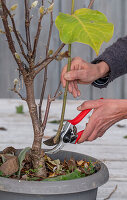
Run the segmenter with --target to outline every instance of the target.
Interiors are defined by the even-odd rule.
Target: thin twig
[[[55,93],[54,97],[56,97],[59,92],[60,87],[61,83],[61,80],[58,85],[58,87]]]
[[[22,97],[22,96],[17,90],[15,86],[13,89],[10,90],[14,92],[23,100],[26,101],[26,98]]]
[[[47,122],[49,112],[51,104],[51,97],[52,96],[48,95],[47,103],[45,113],[44,119],[42,125],[43,131],[41,132],[44,132]]]
[[[110,199],[113,194],[114,194],[118,187],[117,184],[114,189],[109,195],[108,197],[103,200],[106,200]]]
[[[42,122],[42,114],[41,110],[42,104],[44,98],[44,94],[46,86],[47,76],[47,74],[44,76],[44,79],[41,93],[39,105],[39,120],[41,124]],[[47,70],[45,71],[47,72]]]
[[[1,0],[2,10],[3,8],[3,14],[2,19],[5,31],[6,37],[8,42],[9,48],[16,62],[19,67],[20,71],[22,71],[23,74],[24,70],[24,69],[20,60],[16,58],[15,54],[16,52],[16,51],[12,37],[10,31],[7,18],[7,13],[5,7],[5,1],[3,0]]]
[[[29,0],[24,0],[25,6],[25,22],[26,36],[27,46],[29,58],[31,57],[32,50],[31,47],[30,30],[30,20],[29,5]]]
[[[37,47],[40,35],[41,29],[41,25],[42,19],[44,15],[45,14],[41,14],[40,12],[40,18],[39,18],[37,31],[34,42],[34,45],[32,55],[32,57],[35,61]],[[42,0],[42,7],[44,4],[44,0]]]
[[[44,15],[40,14],[40,18],[39,18],[37,31],[34,42],[34,45],[32,55],[32,57],[35,61],[37,47],[38,43],[41,30],[41,24],[43,16]]]
[[[59,53],[63,48],[65,45],[63,42],[61,45],[56,51],[53,55],[53,56],[46,59],[39,63],[35,66],[33,67],[36,68],[37,68],[35,72],[35,76],[44,68],[49,64],[56,58]]]
[[[27,43],[26,42],[18,31],[17,32],[21,40],[24,44],[27,48]]]
[[[51,39],[52,32],[53,24],[53,10],[50,15],[50,26],[49,33],[48,40],[46,48],[46,59],[48,57],[48,53]],[[54,2],[54,0],[52,0],[52,5]]]
[[[44,75],[44,79],[42,89],[40,100],[39,107],[39,120],[41,124],[42,122],[42,115],[41,110],[42,104],[44,97],[46,87],[47,79],[47,68],[48,66],[45,67]],[[53,12],[51,12],[50,17],[50,26],[48,39],[46,49],[46,58],[48,58],[48,53],[51,39],[53,24]],[[55,0],[52,0],[52,4],[54,1]]]
[[[32,69],[36,69],[37,68],[41,65],[44,65],[48,62],[46,61],[50,61],[52,59],[56,59],[52,56],[47,58],[46,58],[42,61],[38,62],[35,66],[32,67]]]
[[[89,10],[91,8],[95,0],[91,0],[88,6]]]
[[[57,97],[58,98],[62,93],[62,92],[57,92],[59,93],[55,93],[55,96],[51,98],[51,95],[48,95],[47,104],[44,118],[42,125],[42,127],[43,131],[41,132],[44,132],[47,122],[50,108],[52,101],[55,101]],[[58,91],[58,89],[56,90]]]
[[[56,59],[56,58],[61,50],[62,50],[65,45],[63,42],[60,46],[51,57],[48,57],[46,58],[42,61],[36,64],[32,69],[36,69],[37,68],[41,65],[42,68],[43,67],[42,69],[45,67],[46,64],[47,66],[47,62],[53,62],[51,61],[55,59]],[[43,66],[42,65],[44,65],[44,67]],[[48,64],[49,64],[50,63],[48,63]]]
[[[28,63],[28,58],[25,53],[24,50],[24,49],[21,42],[18,32],[16,29],[15,22],[13,17],[8,9],[4,3],[3,5],[4,7],[11,20],[13,28],[13,32],[14,32],[16,38],[21,50],[22,54],[27,61]]]

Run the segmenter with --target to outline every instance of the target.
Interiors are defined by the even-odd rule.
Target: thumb
[[[81,80],[84,78],[85,78],[84,75],[84,70],[72,70],[70,71],[65,73],[64,76],[65,80],[71,81],[79,79],[78,80],[82,79]]]

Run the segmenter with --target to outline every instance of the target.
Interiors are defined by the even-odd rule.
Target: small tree
[[[51,1],[48,8],[45,9],[44,0],[32,1],[24,0],[25,30],[26,39],[24,39],[17,29],[15,22],[15,17],[14,12],[18,5],[19,4],[12,4],[11,8],[8,8],[6,0],[1,0],[2,14],[1,16],[4,28],[4,31],[0,30],[1,34],[5,32],[9,48],[17,64],[17,68],[19,72],[19,77],[23,79],[25,85],[26,91],[26,97],[24,98],[17,87],[18,83],[17,79],[14,80],[14,86],[11,90],[18,94],[20,98],[26,102],[28,106],[30,115],[32,122],[34,134],[34,139],[31,151],[32,161],[34,169],[38,169],[35,176],[41,176],[46,177],[46,171],[44,159],[44,153],[41,147],[48,116],[51,103],[53,101],[62,93],[59,90],[59,85],[54,96],[48,95],[47,103],[43,120],[42,117],[42,111],[41,111],[46,87],[47,77],[47,73],[48,65],[55,59],[59,61],[65,57],[68,57],[68,71],[70,70],[71,62],[71,43],[76,42],[84,43],[89,45],[96,51],[97,55],[103,41],[108,42],[113,34],[113,25],[107,22],[107,19],[104,14],[90,9],[95,0],[91,0],[87,10],[85,7],[74,12],[74,0],[72,0],[72,6],[71,15],[62,13],[56,18],[56,25],[59,31],[61,41],[63,42],[58,49],[54,51],[50,49],[50,44],[52,32],[53,22],[53,16],[54,0]],[[50,15],[50,26],[47,44],[46,47],[46,55],[44,60],[37,61],[37,51],[38,43],[42,27],[41,26],[42,20],[46,15]],[[39,107],[37,107],[34,94],[34,83],[35,77],[44,69],[44,78],[43,85],[40,97]],[[42,3],[39,9],[40,16],[38,20],[38,23],[35,37],[31,39],[31,35],[30,26],[32,22],[31,9],[34,9],[38,3]],[[60,133],[63,126],[64,115],[66,103],[67,94],[68,86],[68,82],[67,82],[64,94],[62,114],[61,115],[61,120],[59,128],[55,138],[53,139],[55,144],[59,139]],[[60,53],[63,48],[68,43],[68,52]],[[17,48],[14,42],[14,36],[17,41],[18,45],[21,53],[17,52]],[[9,23],[9,22],[11,22],[11,27]],[[32,41],[34,41],[32,46]]]

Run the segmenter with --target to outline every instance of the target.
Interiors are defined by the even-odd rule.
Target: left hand
[[[123,119],[127,119],[127,100],[117,99],[101,99],[97,100],[92,100],[84,102],[82,105],[77,108],[80,111],[82,111],[86,109],[94,109],[93,113],[90,118],[88,123],[81,137],[78,142],[79,143],[81,143],[85,141],[92,141],[98,138],[98,137],[102,137],[105,132],[114,124],[119,121]]]

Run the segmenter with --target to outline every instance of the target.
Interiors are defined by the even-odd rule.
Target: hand
[[[92,100],[84,102],[82,105],[77,108],[80,111],[87,109],[94,109],[93,113],[90,118],[88,123],[78,143],[81,143],[85,141],[92,141],[98,138],[98,137],[102,137],[105,132],[114,124],[119,121],[123,119],[127,119],[127,100],[115,99],[101,99],[99,100]]]
[[[66,85],[66,81],[69,81],[69,84],[68,89],[71,94],[75,97],[80,96],[80,91],[78,88],[78,83],[81,84],[91,84],[91,83],[99,78],[103,77],[108,74],[109,68],[109,67],[106,63],[102,61],[102,62],[96,64],[92,64],[85,61],[81,58],[79,57],[74,57],[71,63],[71,71],[69,72],[67,72],[67,65],[65,65],[62,71],[61,76],[61,82],[64,88]]]

